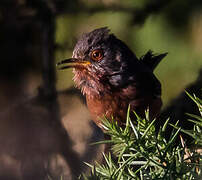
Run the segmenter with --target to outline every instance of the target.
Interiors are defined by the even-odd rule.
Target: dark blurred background
[[[73,88],[72,74],[71,70],[63,71],[56,71],[55,63],[72,55],[72,51],[77,39],[81,34],[103,26],[108,26],[115,35],[121,39],[140,57],[150,49],[155,53],[169,52],[167,56],[160,64],[154,72],[162,84],[162,88],[164,107],[162,114],[162,120],[171,115],[173,121],[180,119],[182,125],[186,125],[184,112],[197,113],[197,107],[184,95],[184,91],[187,86],[189,92],[201,97],[202,76],[199,72],[202,67],[202,0],[196,0],[174,0],[143,0],[139,1],[131,0],[16,0],[0,0],[0,7],[0,136],[0,179],[4,180],[9,179],[57,179],[62,175],[64,179],[73,179],[86,169],[82,161],[91,162],[100,159],[100,152],[103,147],[90,146],[89,143],[102,139],[103,135],[100,131],[91,121],[83,98],[79,91]]]

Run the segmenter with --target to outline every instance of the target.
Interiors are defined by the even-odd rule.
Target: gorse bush
[[[103,154],[105,163],[101,164],[97,163],[94,166],[87,163],[86,164],[91,167],[92,171],[90,176],[83,175],[82,178],[86,180],[95,179],[129,180],[130,179],[176,179],[202,179],[201,171],[202,163],[202,159],[198,149],[194,148],[188,148],[180,135],[180,131],[189,134],[193,139],[198,148],[202,145],[202,116],[190,115],[191,121],[196,124],[192,131],[183,130],[175,124],[170,137],[167,141],[165,135],[167,126],[169,125],[169,118],[159,130],[157,134],[154,126],[155,120],[149,120],[149,112],[147,111],[144,119],[140,118],[136,113],[137,120],[136,122],[132,122],[129,115],[130,109],[129,107],[126,119],[126,126],[123,128],[118,125],[117,122],[110,122],[106,119],[103,120],[103,127],[111,138],[112,139],[96,143],[110,143],[112,151],[107,154]],[[196,97],[189,95],[198,106],[201,114],[202,114],[202,100]],[[181,138],[181,142],[177,141]]]
[[[194,95],[195,96],[192,96],[188,93],[186,94],[195,102],[198,107],[200,114],[200,116],[192,114],[189,114],[187,113],[190,117],[189,121],[193,122],[195,125],[193,130],[181,130],[192,137],[195,141],[195,145],[199,147],[201,147],[202,145],[202,99],[200,99]]]

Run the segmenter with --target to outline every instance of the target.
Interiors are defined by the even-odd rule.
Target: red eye
[[[103,51],[101,50],[94,50],[91,54],[91,59],[95,61],[98,61],[102,59],[103,57]]]

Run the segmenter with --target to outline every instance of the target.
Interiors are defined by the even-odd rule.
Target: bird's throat
[[[104,92],[108,90],[109,87],[108,86],[103,84],[98,77],[96,77],[89,73],[89,71],[85,70],[85,69],[81,71],[76,69],[73,70],[74,75],[73,79],[75,83],[77,88],[81,89],[82,94],[88,96],[89,98],[93,98],[95,96],[97,98],[101,97]]]

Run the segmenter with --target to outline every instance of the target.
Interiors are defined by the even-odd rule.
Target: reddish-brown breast
[[[120,94],[115,93],[113,94],[106,94],[102,96],[86,96],[87,104],[92,118],[95,123],[101,128],[102,118],[105,117],[109,120],[112,120],[112,116],[115,121],[116,121],[122,126],[125,124],[128,106],[130,103],[131,112],[135,110],[139,116],[144,117],[146,108],[147,109],[148,107],[150,111],[150,118],[152,119],[159,115],[162,103],[161,98],[156,98],[146,97],[130,99],[126,97],[123,99],[124,98],[120,96]],[[132,120],[134,120],[133,115],[134,114],[131,114]]]
[[[126,113],[127,109],[126,103],[123,103],[120,98],[116,97],[112,95],[107,94],[103,96],[86,96],[87,104],[89,110],[92,118],[95,123],[101,128],[102,128],[101,123],[102,123],[102,119],[105,117],[110,120],[111,120],[113,116],[113,119],[119,122],[119,124],[122,124],[122,122]]]

